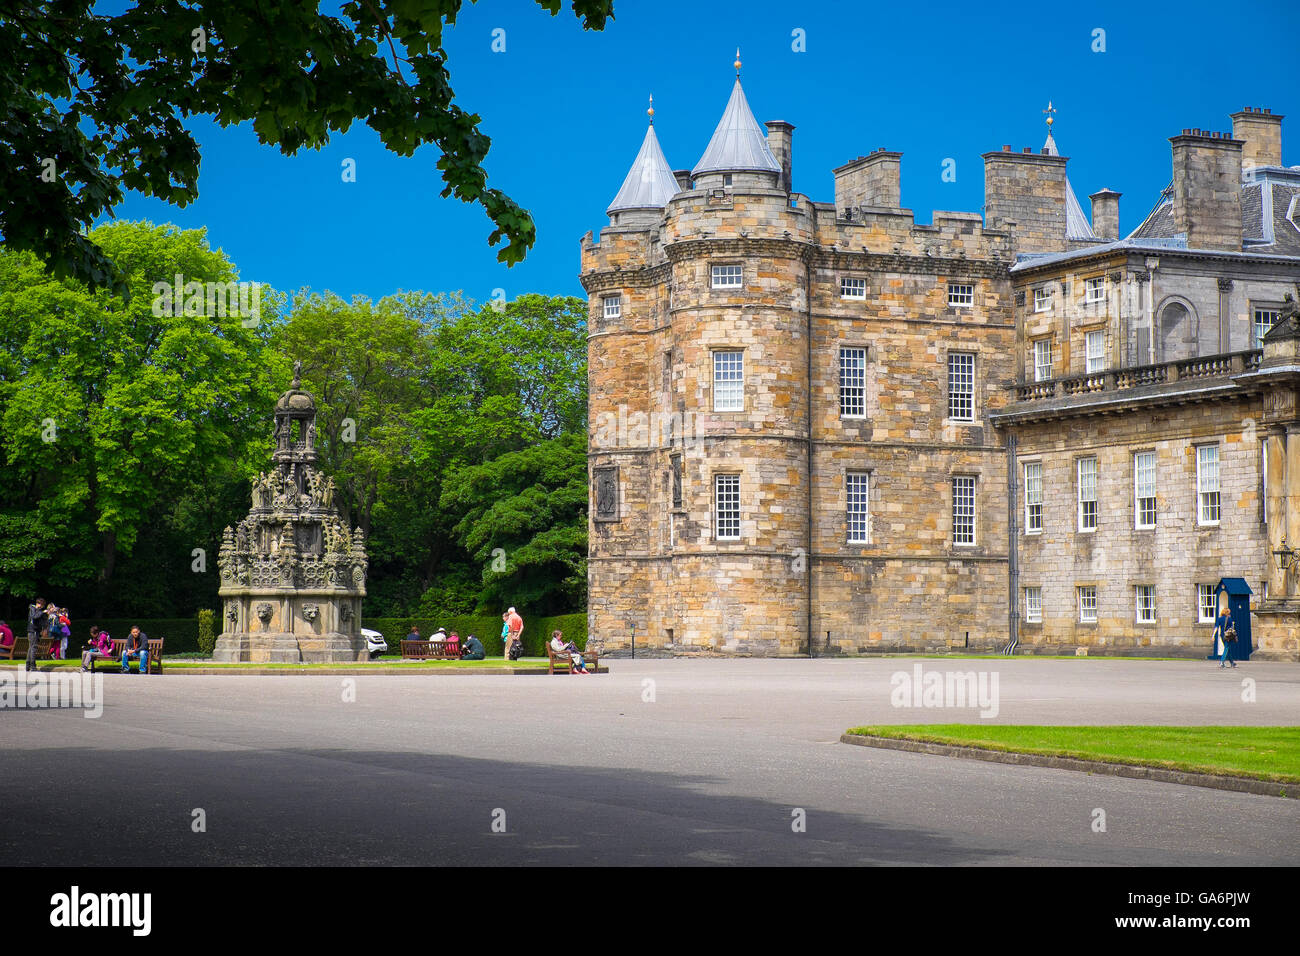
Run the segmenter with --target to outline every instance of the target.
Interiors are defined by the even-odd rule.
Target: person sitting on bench
[[[475,636],[471,634],[466,637],[461,648],[461,659],[466,660],[485,660],[485,651],[483,645]]]
[[[107,659],[111,657],[112,641],[108,632],[102,631],[96,626],[91,626],[90,631],[90,643],[83,649],[81,667],[81,671],[86,671],[93,666],[93,661],[100,658]]]
[[[0,648],[8,649],[14,644],[16,640],[12,631],[7,624],[5,620],[0,619]]]
[[[132,627],[128,637],[121,661],[121,667],[122,673],[129,673],[129,659],[134,658],[139,658],[139,674],[148,674],[148,636],[137,626]]]
[[[555,654],[568,654],[578,674],[589,674],[582,653],[573,642],[564,642],[561,630],[554,630],[552,634],[550,645]]]

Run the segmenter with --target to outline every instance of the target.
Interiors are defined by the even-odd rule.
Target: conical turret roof
[[[679,190],[678,184],[664,156],[651,122],[638,153],[619,191],[606,211],[608,215],[618,211],[638,209],[662,209]]]
[[[738,76],[725,111],[703,155],[692,171],[693,176],[708,172],[725,172],[750,170],[780,173],[781,167],[768,146],[766,138],[754,118],[746,99]]]

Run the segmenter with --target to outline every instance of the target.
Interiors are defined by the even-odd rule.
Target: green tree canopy
[[[483,164],[491,141],[478,128],[480,118],[456,104],[442,42],[444,24],[454,24],[463,0],[346,0],[336,16],[320,12],[316,3],[264,3],[259,0],[138,0],[119,15],[96,14],[94,0],[18,0],[0,5],[0,235],[11,249],[32,251],[61,275],[70,275],[94,287],[121,283],[111,255],[83,233],[120,202],[127,188],[183,206],[197,197],[200,149],[184,120],[200,114],[224,126],[251,120],[259,140],[293,156],[301,147],[319,148],[359,118],[376,131],[387,150],[407,157],[425,143],[437,147],[445,195],[481,205],[495,226],[488,243],[506,242],[497,259],[510,264],[520,261],[534,242],[535,228],[529,214],[498,189],[489,188]],[[612,15],[612,0],[572,0],[572,9],[586,29],[600,30]],[[536,0],[544,10],[556,16],[562,0]]]
[[[170,311],[157,307],[153,284],[181,275],[188,281],[227,283],[238,278],[226,256],[207,247],[204,231],[184,231],[142,223],[120,223],[97,228],[89,238],[122,267],[131,299],[52,277],[33,254],[0,249],[0,515],[0,591],[27,594],[39,579],[62,587],[81,583],[98,573],[105,585],[112,583],[118,552],[131,552],[142,530],[170,513],[175,503],[220,476],[240,477],[270,408],[270,387],[261,362],[267,328],[244,315],[203,315],[206,309]],[[215,542],[200,540],[190,546],[211,548]]]

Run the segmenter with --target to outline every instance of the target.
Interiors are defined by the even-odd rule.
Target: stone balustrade
[[[1017,402],[1029,402],[1097,392],[1111,392],[1184,380],[1227,376],[1257,369],[1262,355],[1260,349],[1177,360],[1159,364],[1123,368],[1012,385]]]

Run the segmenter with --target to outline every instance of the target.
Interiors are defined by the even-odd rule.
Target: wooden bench
[[[18,637],[15,635],[11,644],[5,645],[0,643],[0,660],[14,660],[19,641]]]
[[[460,659],[460,642],[424,640],[411,640],[403,639],[400,643],[402,658],[419,660],[434,659]]]
[[[578,673],[571,656],[568,652],[556,652],[548,640],[545,646],[548,654],[549,674],[555,675],[557,665],[564,669],[562,673],[574,674]],[[581,654],[589,672],[595,674],[598,670],[598,653],[594,650],[584,650]]]
[[[8,646],[0,646],[0,660],[5,659],[12,660],[25,659],[29,641],[25,638],[20,638],[15,635],[14,643]],[[49,659],[54,642],[53,638],[47,637],[37,638],[37,646],[35,660],[42,660]]]
[[[161,674],[164,643],[164,638],[148,638],[146,642],[148,657],[148,674]],[[128,643],[127,639],[112,639],[111,662],[116,669],[120,669],[122,657],[125,652]],[[133,658],[127,662],[128,672],[134,664],[135,671],[139,672],[139,658]],[[106,658],[92,658],[90,670],[93,674],[97,662],[110,660]]]

